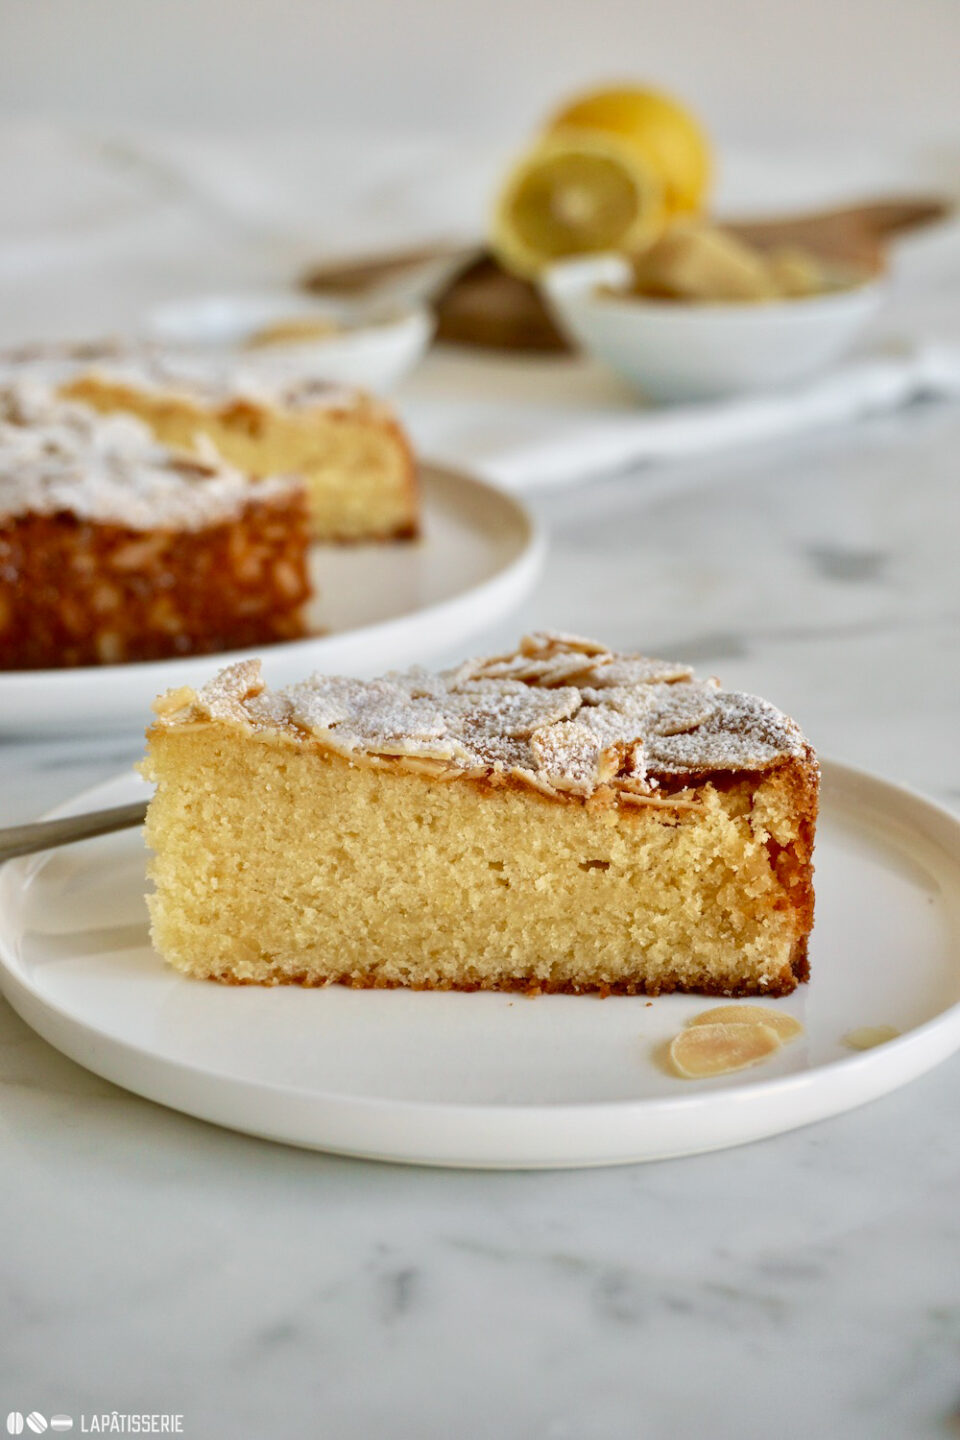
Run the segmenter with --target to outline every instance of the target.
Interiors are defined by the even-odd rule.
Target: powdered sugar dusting
[[[710,712],[696,725],[681,731],[654,726],[648,743],[648,761],[652,768],[670,773],[680,773],[710,769],[762,769],[781,756],[802,753],[804,744],[802,735],[795,723],[766,700],[745,693],[716,691]]]
[[[759,697],[721,690],[715,681],[697,679],[688,668],[635,655],[617,655],[590,641],[543,633],[524,639],[514,654],[473,661],[434,676],[417,669],[371,681],[319,676],[279,692],[266,691],[248,663],[228,668],[198,694],[177,692],[175,705],[164,708],[159,723],[168,725],[205,719],[314,737],[328,748],[352,758],[402,757],[431,763],[450,773],[511,777],[545,792],[589,797],[604,785],[636,796],[655,795],[663,780],[697,772],[763,770],[786,758],[804,756],[808,747],[796,723]],[[621,676],[620,684],[603,685],[608,675]],[[562,683],[574,673],[578,683]]]
[[[141,340],[108,337],[87,342],[34,344],[0,352],[0,384],[41,383],[56,389],[88,376],[139,391],[177,395],[185,400],[213,407],[242,401],[257,406],[302,410],[316,408],[350,410],[365,407],[382,409],[381,403],[350,387],[301,371],[302,361],[295,367],[258,364],[256,357],[232,347],[174,346]]]
[[[148,428],[130,415],[103,416],[85,406],[55,398],[46,386],[22,382],[0,389],[0,519],[22,515],[68,513],[80,519],[144,530],[167,528],[194,530],[234,518],[252,501],[268,501],[286,497],[301,487],[298,481],[281,478],[253,480],[223,463],[210,448],[191,454],[176,452],[157,443]]]

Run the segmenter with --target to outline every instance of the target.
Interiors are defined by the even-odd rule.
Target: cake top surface
[[[175,690],[157,701],[157,729],[211,722],[237,726],[255,733],[279,732],[315,743],[352,759],[389,759],[439,776],[508,777],[549,794],[589,797],[605,786],[640,797],[654,797],[664,780],[715,772],[762,771],[788,758],[808,755],[809,747],[797,725],[770,703],[752,695],[722,690],[716,681],[697,678],[688,666],[632,654],[617,654],[592,641],[550,632],[527,636],[513,653],[471,661],[435,675],[419,668],[370,681],[318,675],[277,692],[264,687],[258,660],[230,665],[201,691]]]
[[[292,372],[289,367],[259,365],[232,352],[143,350],[74,369],[76,379],[85,378],[147,392],[175,394],[192,403],[207,406],[219,406],[239,402],[287,411],[379,409],[383,407],[362,392],[316,376]]]
[[[296,348],[282,347],[264,352],[239,350],[235,347],[173,346],[108,338],[82,343],[38,344],[0,353],[0,384],[12,384],[25,379],[57,388],[88,377],[101,382],[147,392],[176,395],[197,405],[216,406],[239,402],[287,410],[387,410],[381,402],[359,390],[309,374]]]
[[[46,386],[23,381],[0,389],[0,519],[28,514],[68,513],[80,519],[123,526],[139,530],[169,528],[193,530],[236,517],[252,500],[273,500],[300,490],[300,482],[286,477],[254,481],[221,461],[210,448],[196,455],[174,451],[156,442],[148,428],[130,415],[101,415],[87,406],[57,399]]]

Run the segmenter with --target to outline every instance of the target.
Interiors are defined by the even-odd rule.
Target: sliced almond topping
[[[845,1033],[842,1038],[844,1044],[853,1050],[866,1050],[888,1042],[899,1037],[902,1032],[895,1027],[888,1025],[858,1027]]]
[[[793,1015],[765,1006],[742,1004],[731,1004],[712,1008],[694,1017],[688,1024],[692,1027],[717,1024],[739,1024],[764,1025],[774,1030],[782,1043],[789,1042],[804,1032],[804,1027]]]
[[[188,707],[195,700],[196,692],[189,687],[184,686],[167,691],[154,701],[151,708],[156,715],[161,716],[174,714]]]
[[[734,1023],[730,1024],[707,1024],[691,1027],[680,1032],[671,1043],[669,1053],[675,1071],[684,1078],[707,1078],[737,1071],[765,1060],[780,1048],[780,1041],[776,1032],[766,1025]]]
[[[694,680],[687,668],[635,655],[617,656],[586,640],[537,634],[522,642],[519,651],[432,675],[418,668],[368,681],[342,676],[316,676],[279,692],[265,690],[258,669],[249,676],[236,664],[198,692],[191,710],[167,718],[167,724],[206,719],[251,727],[264,735],[281,730],[298,743],[309,738],[358,764],[363,756],[411,758],[453,768],[461,775],[483,774],[493,786],[511,778],[554,799],[589,801],[594,808],[613,807],[661,806],[673,820],[713,804],[700,772],[762,770],[781,758],[807,755],[807,745],[793,723],[761,699],[718,690],[715,682]]]

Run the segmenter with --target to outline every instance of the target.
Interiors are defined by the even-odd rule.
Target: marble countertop
[[[956,1122],[960,1056],[889,1097],[840,1118],[735,1151],[643,1166],[568,1173],[475,1173],[392,1167],[296,1151],[221,1131],[125,1094],[57,1055],[0,1002],[0,1410],[182,1412],[184,1434],[204,1440],[304,1434],[328,1440],[489,1440],[737,1440],[744,1436],[946,1439],[960,1428],[960,1134]],[[520,615],[480,640],[479,650],[535,626],[557,626],[688,659],[795,712],[821,751],[907,782],[960,809],[960,566],[960,406],[928,405],[852,428],[675,467],[668,476],[628,474],[533,501],[553,543],[544,578]],[[135,735],[0,747],[0,823],[26,819],[132,762],[139,750]],[[960,286],[918,302],[917,313],[960,331]]]

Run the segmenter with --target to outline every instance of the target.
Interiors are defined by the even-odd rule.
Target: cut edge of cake
[[[290,473],[302,476],[309,498],[313,539],[324,542],[341,543],[414,539],[420,534],[420,493],[418,469],[408,436],[395,412],[383,401],[357,389],[314,379],[266,381],[236,365],[188,364],[174,356],[146,355],[75,371],[59,382],[59,394],[102,411],[131,413],[147,424],[162,443],[193,449],[200,436],[213,445],[225,461],[253,477]]]

